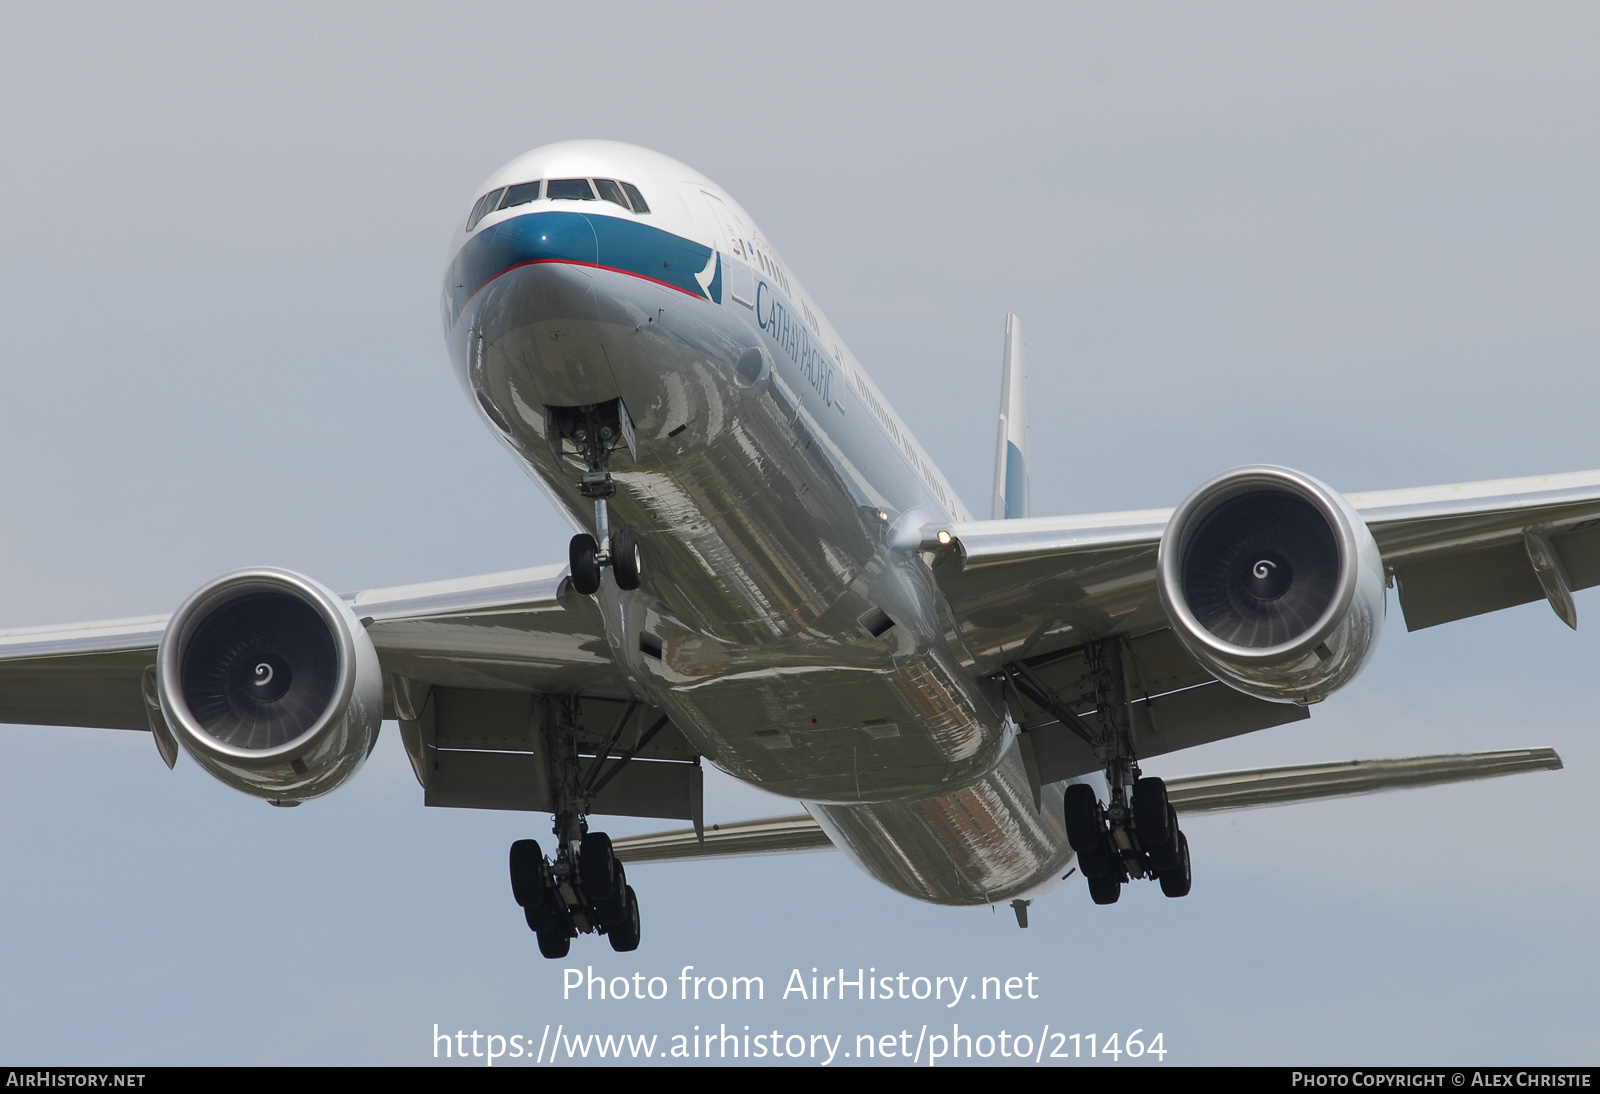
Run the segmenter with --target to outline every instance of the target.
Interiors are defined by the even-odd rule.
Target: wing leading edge
[[[371,590],[347,598],[373,641],[386,674],[459,689],[563,691],[626,698],[626,684],[612,661],[598,613],[586,599],[561,597],[564,567],[552,566],[426,584]],[[146,669],[154,665],[168,615],[0,631],[0,723],[149,729],[141,683]],[[392,697],[386,697],[386,715],[394,718]]]
[[[345,598],[374,644],[384,676],[384,718],[394,719],[429,806],[549,811],[549,783],[544,731],[552,716],[547,697],[582,704],[591,722],[609,728],[578,739],[594,813],[697,820],[702,807],[700,756],[660,711],[634,700],[611,655],[598,610],[588,597],[569,596],[562,565],[367,591]],[[154,676],[157,653],[169,616],[0,632],[0,722],[150,730],[168,767],[179,752],[155,697]]]
[[[1568,625],[1577,623],[1571,592],[1600,584],[1600,469],[1581,472],[1344,495],[1370,530],[1397,588],[1407,627],[1412,631],[1545,598]],[[1156,590],[1156,555],[1171,509],[924,525],[922,538],[972,661],[992,667],[1115,634],[1137,635],[1167,626]]]
[[[968,522],[926,526],[923,539],[971,668],[1002,672],[1019,695],[1059,696],[1062,674],[1076,671],[1059,656],[1101,636],[1126,635],[1140,699],[1134,705],[1151,755],[1303,717],[1303,709],[1231,694],[1166,640],[1166,623],[1155,588],[1156,553],[1171,510],[1148,510],[1113,514]],[[417,715],[435,693],[441,710],[466,711],[507,692],[578,695],[623,707],[629,696],[625,678],[612,660],[601,620],[591,600],[567,595],[563,567],[551,566],[448,581],[365,591],[347,599],[374,641],[386,679],[385,717],[399,717],[420,780],[425,766]],[[1572,591],[1600,584],[1600,471],[1346,495],[1370,530],[1395,581],[1410,630],[1545,598],[1568,625],[1577,623]],[[167,762],[176,756],[152,716],[148,684],[167,616],[0,631],[0,722],[152,730]],[[1095,767],[1068,730],[1088,712],[1035,703],[1048,718],[1027,735],[1043,750],[1035,759],[1045,782]],[[453,789],[439,787],[439,803],[529,808],[503,788],[481,787],[476,775]],[[670,781],[673,816],[698,810],[698,781],[686,773]],[[669,732],[653,746],[664,760],[690,760],[680,734]],[[455,751],[481,761],[501,746],[468,742]],[[630,732],[642,738],[645,711]]]

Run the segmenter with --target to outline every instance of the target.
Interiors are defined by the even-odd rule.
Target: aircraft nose
[[[593,267],[599,264],[597,235],[588,218],[580,214],[561,211],[551,211],[517,217],[483,228],[461,248],[452,262],[445,281],[445,290],[451,315],[457,321],[475,297],[497,279],[512,270],[540,263],[569,263]]]

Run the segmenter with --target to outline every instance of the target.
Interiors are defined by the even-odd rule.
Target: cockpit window
[[[640,214],[650,213],[649,208],[638,188],[631,183],[616,180],[575,178],[565,179],[537,180],[496,189],[482,196],[474,205],[466,225],[466,232],[471,233],[486,216],[496,211],[523,205],[540,199],[543,186],[543,197],[550,200],[594,200],[603,199]]]
[[[508,187],[498,209],[505,209],[531,202],[538,199],[539,195],[540,181],[534,181]]]
[[[577,179],[552,179],[548,181],[546,195],[553,200],[596,200],[588,179],[579,178]]]
[[[485,215],[497,207],[500,199],[505,194],[505,188],[500,188],[482,196],[474,206],[466,225],[466,232],[472,232]]]
[[[621,182],[621,186],[632,203],[633,212],[640,214],[645,214],[651,212],[638,188],[629,182]]]

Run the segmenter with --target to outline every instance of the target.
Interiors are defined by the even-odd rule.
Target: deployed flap
[[[1213,682],[1152,699],[1138,700],[1131,704],[1135,739],[1140,757],[1155,756],[1308,718],[1310,709],[1293,704],[1273,703],[1251,697],[1220,683]],[[1058,723],[1027,731],[1033,745],[1041,783],[1061,781],[1103,769],[1104,765],[1090,745]]]
[[[154,616],[63,626],[16,629],[0,633],[0,722],[7,723],[149,730],[142,685],[145,669],[153,664],[167,616]]]
[[[1140,757],[1155,756],[1308,718],[1308,707],[1264,701],[1217,682],[1187,654],[1170,630],[1163,629],[1126,641],[1123,667],[1128,682],[1135,748]],[[1090,744],[1098,728],[1088,664],[1076,650],[1006,665],[1013,715],[1020,721],[1031,744],[1040,780],[1048,784],[1100,770],[1104,765]]]
[[[392,686],[403,740],[428,806],[545,812],[553,812],[546,733],[554,697],[526,692],[474,690],[422,685],[401,677]],[[592,813],[698,821],[702,815],[703,779],[698,753],[660,711],[636,702],[587,697],[580,699],[582,731],[579,735],[580,781]]]
[[[1577,622],[1569,593],[1600,584],[1600,470],[1346,495],[1370,528],[1389,568],[1394,572],[1408,629],[1414,630],[1546,598],[1558,616],[1572,626]]]
[[[1304,765],[1165,779],[1170,801],[1179,812],[1216,811],[1282,804],[1328,797],[1366,794],[1384,790],[1460,782],[1531,771],[1561,769],[1562,761],[1551,748]],[[701,843],[692,829],[621,838],[613,843],[618,857],[629,863],[712,858],[752,854],[823,849],[832,846],[820,826],[805,814],[709,826]]]

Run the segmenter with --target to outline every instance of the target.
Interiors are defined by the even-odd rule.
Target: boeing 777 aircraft
[[[967,509],[749,215],[727,192],[674,159],[624,144],[583,140],[541,147],[508,163],[474,193],[450,245],[440,315],[454,370],[485,423],[579,529],[564,564],[341,596],[308,577],[275,568],[242,569],[205,583],[171,614],[0,634],[0,721],[148,731],[169,767],[182,750],[217,779],[278,806],[294,806],[345,784],[373,749],[382,721],[395,719],[427,805],[553,813],[549,850],[528,838],[510,847],[512,892],[546,957],[564,956],[577,934],[602,933],[621,952],[640,944],[640,913],[624,862],[834,846],[888,887],[947,906],[1011,902],[1022,925],[1033,897],[1080,874],[1094,902],[1109,905],[1133,879],[1154,879],[1169,898],[1189,892],[1192,863],[1180,815],[1561,766],[1550,749],[1319,764],[1164,781],[1141,774],[1147,758],[1300,719],[1356,676],[1374,653],[1392,589],[1409,630],[1542,599],[1575,628],[1574,590],[1600,584],[1600,472],[1346,495],[1298,470],[1250,465],[1209,477],[1175,508],[1047,518],[1029,515],[1022,332],[1015,316],[1005,320],[992,510],[981,520]],[[795,816],[707,827],[701,807],[703,762],[800,804]],[[613,842],[590,821],[602,814],[690,821],[685,830]]]

